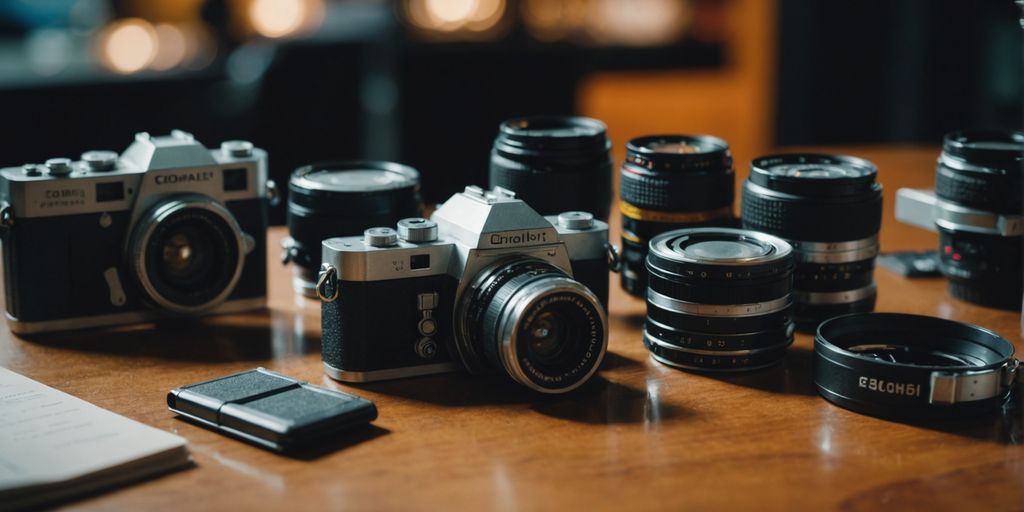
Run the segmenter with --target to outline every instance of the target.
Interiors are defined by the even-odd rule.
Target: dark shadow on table
[[[987,414],[962,418],[949,418],[926,420],[919,421],[878,418],[878,421],[886,421],[908,425],[915,427],[1003,445],[1019,445],[1024,444],[1024,407],[1022,407],[1021,387],[1019,384],[1008,402],[1004,404],[1000,410]]]
[[[319,329],[304,329],[298,314],[286,311],[264,311],[218,317],[166,319],[148,323],[40,334],[23,337],[25,341],[61,350],[104,353],[129,357],[154,358],[203,362],[261,361],[292,355],[320,352]]]
[[[282,454],[286,457],[307,461],[312,461],[362,443],[390,434],[390,430],[371,424],[353,430],[336,434],[329,438],[316,441],[306,447]]]
[[[812,396],[817,395],[813,382],[813,351],[802,347],[791,347],[780,363],[763,369],[734,373],[703,373],[695,372],[695,374],[739,386],[748,387],[774,393]]]
[[[670,420],[687,416],[691,413],[673,405],[663,403],[643,390],[636,389],[596,376],[577,389],[565,394],[546,395],[535,392],[515,383],[491,377],[474,376],[461,372],[448,374],[363,384],[358,387],[367,391],[448,407],[471,407],[521,404],[538,413],[571,421],[595,424],[623,424]]]

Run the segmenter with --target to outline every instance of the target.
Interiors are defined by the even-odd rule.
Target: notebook
[[[10,510],[41,505],[144,479],[190,465],[191,460],[183,438],[113,413],[4,368],[0,367],[0,510]]]

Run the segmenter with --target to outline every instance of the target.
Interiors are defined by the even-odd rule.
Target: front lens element
[[[460,311],[461,329],[456,341],[456,349],[465,366],[473,373],[499,373],[533,390],[546,393],[561,393],[569,391],[584,383],[597,369],[607,347],[607,329],[603,307],[591,291],[550,264],[537,260],[515,260],[495,267],[483,273],[466,293]]]
[[[132,234],[131,251],[131,264],[141,287],[157,305],[165,309],[185,313],[196,313],[211,308],[228,297],[239,279],[244,261],[242,234],[233,216],[221,205],[204,198],[186,196],[161,203],[141,219]]]

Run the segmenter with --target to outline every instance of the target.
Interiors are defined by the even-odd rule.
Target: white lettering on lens
[[[896,395],[916,397],[920,396],[921,386],[917,384],[903,383],[899,383],[861,376],[857,379],[859,387],[883,393]]]

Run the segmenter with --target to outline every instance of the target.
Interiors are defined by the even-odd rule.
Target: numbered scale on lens
[[[646,263],[649,279],[647,294],[647,315],[642,340],[656,361],[679,368],[700,371],[742,371],[766,367],[780,362],[793,340],[794,325],[791,317],[794,259],[792,247],[782,239],[758,232],[724,228],[695,228],[667,232],[652,239]]]

